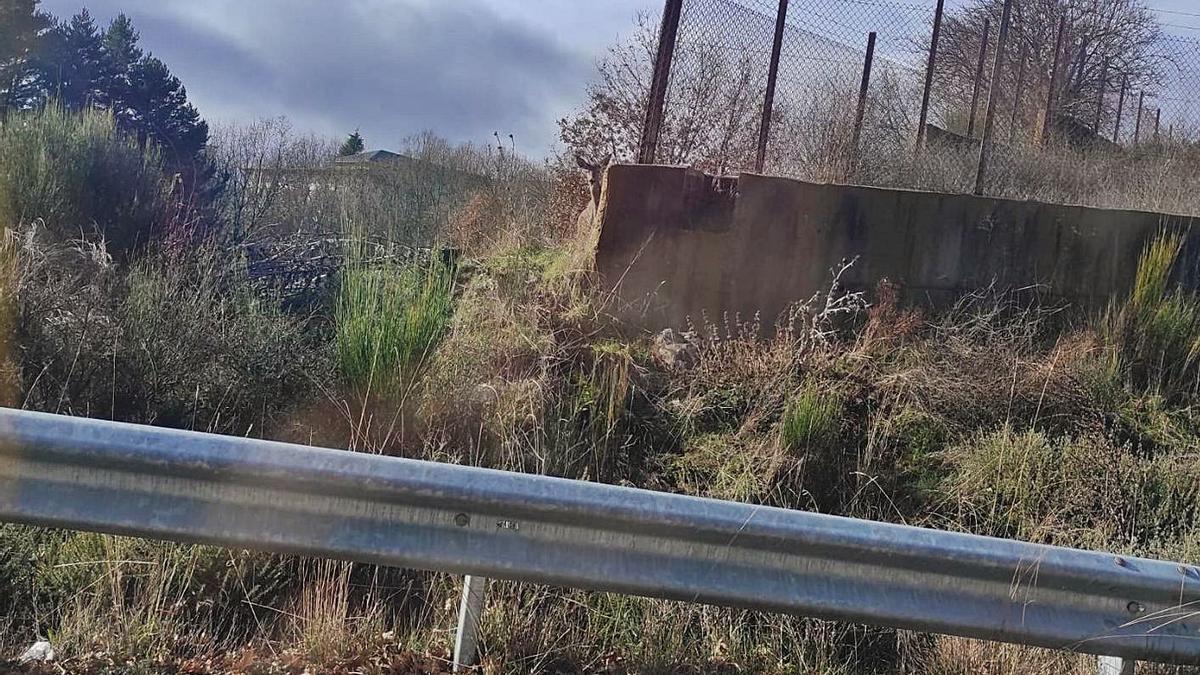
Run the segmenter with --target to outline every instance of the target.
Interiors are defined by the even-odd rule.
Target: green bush
[[[164,174],[159,153],[151,146],[140,148],[136,140],[118,131],[111,113],[90,110],[74,114],[52,105],[40,110],[10,115],[0,127],[0,225],[16,228],[38,223],[60,241],[98,234],[108,242],[108,249],[119,257],[146,243],[165,225],[171,181]]]

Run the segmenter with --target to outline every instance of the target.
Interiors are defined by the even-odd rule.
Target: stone
[[[695,334],[691,332],[677,332],[672,329],[667,328],[655,335],[651,347],[651,353],[654,359],[665,368],[670,369],[686,368],[695,364],[698,356],[698,351],[695,339]]]
[[[26,650],[18,659],[18,664],[25,664],[33,662],[42,662],[53,661],[55,657],[55,652],[50,642],[46,641],[37,641]]]

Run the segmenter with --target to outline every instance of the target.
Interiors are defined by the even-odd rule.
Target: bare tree
[[[677,46],[665,106],[665,116],[658,147],[658,162],[692,165],[717,172],[753,166],[759,113],[765,86],[766,68],[754,62],[749,49],[740,57],[730,58],[729,52],[715,46],[681,40]],[[559,122],[561,139],[568,151],[592,162],[609,155],[616,161],[631,161],[636,158],[646,109],[657,39],[656,30],[646,15],[640,15],[632,38],[612,48],[598,66],[598,79],[587,88],[587,104],[580,112]]]
[[[1044,105],[1049,90],[1059,19],[1066,18],[1066,31],[1056,87],[1059,112],[1090,122],[1096,111],[1102,79],[1109,93],[1119,86],[1122,76],[1128,76],[1131,88],[1154,92],[1161,84],[1170,64],[1162,47],[1163,31],[1142,0],[1021,0],[1014,4],[1008,49],[1014,62],[1001,83],[1007,98],[1012,96],[1017,76],[1016,54],[1022,51],[1027,55],[1025,93],[1021,102],[1022,118],[1034,118]],[[968,102],[985,19],[998,26],[1004,0],[972,0],[966,7],[945,16],[935,79],[942,101]],[[988,48],[988,59],[994,58],[994,38]],[[1103,117],[1108,120],[1110,104],[1106,104]]]

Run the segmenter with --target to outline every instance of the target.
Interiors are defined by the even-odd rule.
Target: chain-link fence
[[[1012,0],[1003,67],[994,73],[1004,0],[951,1],[937,22],[936,0],[681,0],[677,35],[656,158],[660,162],[697,164],[711,171],[759,170],[802,178],[968,191],[973,187],[989,97],[996,96],[992,137],[999,166],[1055,143],[1078,150],[1200,138],[1200,33],[1163,25],[1151,10],[1125,11],[1130,4],[1113,0],[1114,12],[1096,11],[1101,5],[1064,0]],[[762,167],[756,167],[776,29],[781,27],[777,76]],[[934,24],[939,32],[929,92],[928,126],[919,125]],[[875,33],[873,61],[865,98],[860,98],[869,33]],[[786,19],[777,26],[782,3]],[[927,154],[920,168],[913,163]]]

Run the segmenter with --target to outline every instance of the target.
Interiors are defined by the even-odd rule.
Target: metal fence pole
[[[1154,132],[1154,139],[1157,143],[1160,139],[1161,107],[1156,109]]]
[[[643,127],[639,151],[639,163],[646,164],[654,163],[660,131],[662,126],[665,102],[682,9],[682,0],[665,0],[660,33],[645,121]]]
[[[1140,134],[1142,123],[1144,104],[1145,93],[1144,90],[1139,93],[1138,108],[1135,124],[1134,144],[1136,145],[1140,144]]]
[[[938,0],[936,7],[927,63],[922,100],[917,133],[916,152],[920,152],[924,143],[931,93],[936,64],[936,59],[944,6],[944,0]]]
[[[1114,136],[1113,140],[1115,144],[1120,144],[1120,131],[1128,83],[1128,74],[1122,75],[1122,82],[1119,97],[1115,123]]]
[[[1019,58],[1018,74],[1016,79],[1010,123],[1008,140],[1011,144],[1015,139],[1016,130],[1018,125],[1018,118],[1024,94],[1024,87],[1026,74],[1028,53],[1028,45],[1023,42]]]
[[[1075,84],[1073,88],[1075,93],[1081,92],[1083,87],[1084,75],[1087,58],[1087,51],[1090,41],[1090,36],[1084,35],[1081,40],[1080,47],[1078,52],[1079,56],[1074,79]]]
[[[1093,132],[1099,135],[1105,99],[1109,66],[1109,59],[1105,58],[1102,65],[1101,76],[1098,87],[1097,105],[1095,119],[1093,126]]]
[[[1111,656],[1100,656],[1098,659],[1098,675],[1135,675],[1135,661]]]
[[[473,665],[477,657],[478,629],[486,598],[486,591],[489,578],[466,575],[464,579],[464,584],[460,604],[458,624],[453,660],[453,672],[461,672]]]
[[[997,37],[996,55],[994,61],[981,145],[974,191],[976,195],[981,195],[988,166],[991,160],[996,112],[1001,94],[1001,80],[1005,64],[1006,49],[1012,5],[1012,0],[1005,0],[1001,21]]]
[[[851,156],[850,177],[857,176],[859,157],[859,146],[864,119],[877,34],[873,31],[869,33],[855,120],[851,142]]]
[[[1066,29],[1066,19],[1065,14],[1059,22],[1049,83],[1040,141],[1044,145],[1049,138],[1053,123],[1055,104],[1055,91],[1058,78],[1060,72],[1064,38]]]
[[[770,126],[780,58],[788,6],[788,0],[779,0],[774,37],[760,124],[755,170],[759,173],[763,172],[770,131]]]
[[[967,133],[967,137],[973,137],[979,96],[984,68],[990,31],[990,20],[986,19],[984,20],[982,37],[978,57],[974,81]]]

